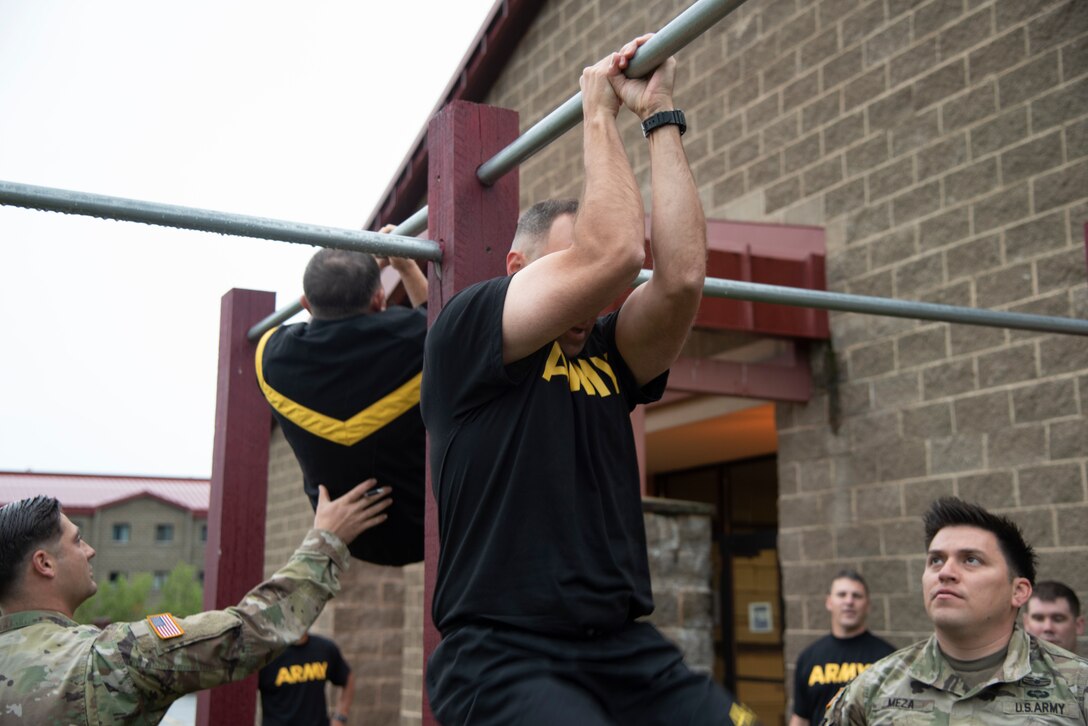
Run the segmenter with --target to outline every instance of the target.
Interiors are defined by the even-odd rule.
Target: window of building
[[[202,586],[204,583],[205,578],[205,574],[204,570],[200,570],[198,574],[198,579]]]
[[[161,590],[164,586],[169,575],[169,573],[165,571],[156,571],[153,573],[152,588],[155,590]]]
[[[131,531],[131,526],[126,523],[117,523],[112,525],[112,540],[117,543],[127,543],[130,541]]]
[[[173,542],[174,538],[174,524],[157,524],[155,530],[155,541],[158,543],[166,543]]]
[[[125,575],[118,571],[111,571],[108,576],[109,582],[116,582]]]
[[[208,528],[207,524],[205,523],[201,525],[200,534],[200,540],[203,544],[207,542]]]

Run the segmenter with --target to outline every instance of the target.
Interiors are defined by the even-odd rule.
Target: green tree
[[[172,569],[163,586],[157,606],[157,612],[168,612],[177,617],[183,617],[203,611],[203,595],[202,586],[196,576],[196,571],[194,567],[183,562],[178,564]]]
[[[111,582],[101,583],[96,594],[80,606],[74,614],[78,623],[91,623],[104,621],[117,622],[133,621],[143,618],[146,614],[145,605],[152,586],[152,575],[148,573],[141,573],[130,579],[122,576]]]

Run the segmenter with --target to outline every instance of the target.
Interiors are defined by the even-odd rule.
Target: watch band
[[[679,127],[679,131],[682,136],[685,133],[687,128],[686,119],[683,111],[678,109],[668,111],[664,111],[653,114],[642,122],[642,129],[645,137],[648,137],[650,133],[661,126],[670,125],[675,125]]]
[[[333,720],[342,723],[348,723],[348,715],[338,712],[333,715]]]

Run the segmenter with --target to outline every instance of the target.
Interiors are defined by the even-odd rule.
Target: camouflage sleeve
[[[89,676],[95,691],[99,712],[111,722],[124,718],[128,700],[147,714],[167,707],[177,696],[244,678],[259,669],[304,633],[339,589],[338,574],[348,566],[349,558],[346,546],[333,533],[312,529],[286,565],[248,593],[237,606],[175,619],[183,634],[167,638],[158,635],[147,620],[108,626],[92,648]]]
[[[864,689],[860,684],[861,678],[857,678],[839,691],[826,707],[824,719],[821,723],[827,726],[860,726],[868,723],[864,701]]]

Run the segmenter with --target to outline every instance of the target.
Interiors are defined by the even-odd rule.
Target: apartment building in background
[[[64,513],[82,530],[83,538],[97,550],[93,563],[97,581],[104,582],[145,573],[152,574],[152,595],[161,588],[171,570],[181,561],[191,565],[202,580],[204,568],[204,548],[207,537],[207,518],[210,486],[208,479],[72,474],[0,471],[0,505],[27,497],[44,494],[60,500]]]

